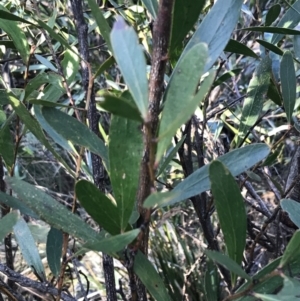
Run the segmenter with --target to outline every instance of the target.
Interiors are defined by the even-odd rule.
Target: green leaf
[[[155,269],[152,264],[142,252],[138,251],[139,252],[135,255],[134,262],[134,271],[139,278],[145,286],[153,298],[158,301],[171,301],[170,297],[168,294],[164,284],[162,280]]]
[[[17,114],[27,127],[38,140],[51,152],[54,156],[70,173],[71,174],[73,174],[73,172],[70,168],[62,158],[54,149],[48,141],[43,132],[39,124],[35,118],[30,114],[26,108],[23,103],[22,103],[16,98],[14,96],[10,91],[7,95],[9,99],[9,102],[12,106]]]
[[[205,0],[200,0],[196,1],[192,0],[175,0],[173,8],[173,18],[172,22],[171,35],[169,47],[169,55],[172,57],[175,50],[177,49],[181,50],[183,47],[183,41],[189,32],[193,27],[197,21],[202,10],[205,4]]]
[[[14,162],[15,147],[12,136],[10,131],[10,127],[11,121],[9,118],[5,123],[0,129],[0,152],[1,156],[2,156],[7,168],[9,169],[13,166]]]
[[[9,21],[18,21],[20,22],[29,24],[34,25],[34,24],[27,20],[17,16],[13,14],[8,11],[7,10],[4,6],[0,5],[1,9],[0,10],[0,19],[8,20]]]
[[[41,220],[45,221],[50,225],[56,228],[72,235],[83,241],[88,241],[92,240],[96,242],[101,236],[89,226],[82,221],[80,217],[74,214],[70,211],[64,206],[41,190],[32,185],[18,179],[14,178],[6,178],[6,181],[9,185],[22,201],[22,202],[39,216]]]
[[[109,165],[108,160],[107,150],[104,144],[100,138],[95,134],[86,126],[73,117],[56,109],[48,107],[42,107],[42,114],[45,119],[50,126],[59,134],[67,140],[71,141],[75,144],[86,147],[88,149],[92,152],[98,155],[102,158],[107,169]]]
[[[53,140],[56,143],[62,147],[62,148],[71,153],[75,152],[74,151],[69,144],[68,141],[55,131],[49,124],[45,119],[42,114],[41,107],[40,105],[33,105],[35,116],[41,126]],[[44,101],[41,100],[41,103],[45,104]],[[50,102],[50,103],[55,104],[55,103]],[[31,100],[28,101],[31,102]]]
[[[296,259],[300,254],[300,230],[297,230],[293,235],[287,246],[281,259],[280,265],[279,268],[281,268],[285,266]]]
[[[80,180],[76,185],[75,189],[77,197],[81,204],[87,212],[96,222],[108,232],[113,235],[118,234],[121,232],[119,213],[117,208],[115,204],[93,184],[85,180]]]
[[[271,99],[276,105],[281,106],[282,104],[282,96],[277,86],[272,79],[271,79],[268,90],[267,95],[267,97]]]
[[[46,66],[46,67],[54,72],[57,72],[58,71],[56,67],[47,59],[40,55],[36,54],[34,55],[37,60],[43,65]]]
[[[12,232],[14,225],[17,223],[19,216],[17,212],[11,212],[9,213],[0,219],[0,241],[4,241],[3,240],[6,236],[8,234],[11,232]]]
[[[300,60],[300,36],[294,36],[293,38],[294,54],[296,59],[299,60]]]
[[[114,24],[111,34],[111,42],[114,55],[125,81],[144,120],[147,120],[148,108],[148,85],[145,56],[141,47],[138,41],[138,37],[133,28],[129,27],[121,17],[118,17],[116,22]]]
[[[42,85],[47,84],[51,84],[57,86],[62,82],[62,77],[59,75],[54,73],[48,72],[50,73],[41,73],[36,76],[27,83],[25,90],[25,94],[24,99],[27,100],[33,92],[34,92],[39,89]]]
[[[247,219],[243,198],[241,194],[240,189],[234,178],[226,167],[220,161],[213,161],[209,167],[209,172],[213,197],[219,219],[221,229],[223,233],[227,252],[230,258],[240,265],[242,261],[244,248],[246,243]]]
[[[223,266],[231,272],[241,277],[250,281],[252,279],[251,278],[242,268],[238,263],[227,256],[219,252],[207,250],[205,250],[205,254],[212,260]]]
[[[46,249],[47,259],[50,269],[52,273],[55,277],[58,277],[60,273],[61,261],[63,242],[63,233],[55,228],[52,227],[48,233],[47,238]]]
[[[212,301],[219,300],[219,294],[220,280],[218,275],[218,271],[216,267],[211,260],[207,260],[206,263],[206,269],[204,278],[204,282],[205,294],[207,301]]]
[[[13,228],[14,229],[14,233],[22,254],[24,258],[28,265],[29,266],[39,275],[41,279],[46,280],[46,278],[43,264],[42,263],[39,253],[32,235],[29,228],[27,224],[24,220],[23,218],[20,218]]]
[[[264,144],[256,144],[252,145],[249,145],[239,149],[234,150],[218,158],[229,170],[233,176],[236,176],[247,170],[265,158],[269,154],[270,150],[268,146]],[[206,165],[196,171],[188,177],[175,187],[173,191],[179,193],[173,199],[166,203],[158,204],[158,206],[165,206],[172,205],[178,202],[196,195],[210,189],[209,173],[209,165]]]
[[[90,242],[86,243],[83,247],[88,249],[91,250],[102,252],[110,254],[118,252],[128,245],[137,237],[140,232],[140,229],[133,229],[135,230],[128,231],[122,234],[117,235],[105,238],[100,241],[96,242]]]
[[[71,84],[74,80],[77,74],[78,73],[80,60],[78,55],[75,54],[77,50],[78,49],[74,46],[72,47],[73,51],[71,51],[67,49],[64,53],[64,57],[61,63],[63,70],[65,76],[68,84]]]
[[[298,25],[298,24],[300,21],[300,13],[299,15],[300,7],[300,0],[299,0],[295,2],[294,3],[287,11],[283,16],[277,25],[279,27],[289,28],[293,28]],[[273,35],[271,42],[273,44],[277,44],[283,37],[284,36],[280,34],[277,34]],[[299,35],[299,30],[298,33]]]
[[[292,120],[292,115],[294,110],[296,99],[296,75],[294,66],[293,57],[290,51],[286,51],[283,56],[280,65],[280,71],[281,85],[283,101],[284,106],[287,117],[289,124],[291,124]]]
[[[157,206],[164,206],[165,202],[167,205],[168,203],[179,195],[179,193],[174,191],[162,192],[155,192],[149,195],[144,202],[143,205],[144,208],[149,208]]]
[[[142,119],[139,111],[136,106],[126,99],[127,98],[118,97],[108,94],[106,94],[102,96],[104,100],[96,103],[105,110],[115,115],[117,115],[125,118],[134,120],[142,122]]]
[[[259,58],[258,57],[255,53],[255,52],[245,45],[244,44],[232,39],[230,39],[224,50],[224,51],[234,53],[240,54],[251,57],[255,58]]]
[[[0,191],[0,203],[4,204],[14,209],[20,210],[21,213],[25,215],[27,215],[35,219],[39,219],[39,217],[29,208],[25,205],[24,204],[23,202],[16,198]]]
[[[297,202],[291,199],[282,199],[281,202],[281,208],[288,213],[289,217],[295,225],[299,228],[300,228],[300,203]]]
[[[152,16],[155,20],[157,16],[158,6],[158,1],[156,0],[142,0],[143,3],[146,8]]]
[[[98,26],[100,30],[100,33],[103,38],[107,44],[108,49],[112,52],[112,48],[110,40],[110,36],[111,29],[108,23],[104,17],[98,5],[95,0],[87,0],[88,3],[91,10],[92,15],[93,15]]]
[[[278,47],[277,46],[270,43],[266,41],[258,39],[256,39],[257,42],[267,49],[281,56],[282,56],[284,52]]]
[[[212,84],[214,73],[210,74],[204,81],[201,86],[199,92],[194,96],[207,59],[207,47],[203,44],[197,44],[187,52],[185,57],[179,61],[174,70],[165,94],[165,100],[159,130],[159,138],[155,162],[158,163],[169,145],[172,138],[176,133],[179,127],[188,120],[202,100]]]
[[[267,13],[265,22],[265,26],[269,26],[278,18],[281,11],[281,6],[279,4],[275,4],[269,9]]]
[[[266,32],[271,33],[275,33],[286,35],[300,35],[300,31],[292,29],[280,27],[269,27],[271,26],[265,27],[257,27],[253,26],[255,27],[244,28],[241,30],[246,30],[255,32],[259,32],[266,33]],[[273,38],[271,42],[272,43],[277,44],[273,42]],[[273,36],[274,38],[274,35]]]
[[[138,189],[140,164],[142,158],[143,146],[143,142],[142,133],[140,128],[140,124],[134,121],[120,117],[114,115],[111,120],[109,140],[110,177],[119,215],[120,226],[121,230],[125,230],[134,207],[136,195]],[[122,156],[120,156],[120,151],[122,152]]]
[[[30,52],[28,43],[24,31],[19,27],[17,22],[15,21],[11,21],[14,19],[11,14],[8,16],[9,12],[8,11],[4,6],[0,5],[1,12],[0,17],[0,28],[7,33],[8,36],[10,37],[19,53],[25,65],[29,64],[28,63],[29,57]],[[10,18],[10,20],[6,19],[3,19],[4,14],[5,15]]]
[[[187,51],[189,50],[195,45],[199,43],[206,43],[209,51],[208,54],[209,60],[206,65],[204,71],[208,71],[215,62],[220,55],[224,49],[230,38],[231,34],[235,27],[240,15],[240,11],[244,0],[228,0],[226,1],[217,1],[213,6],[209,12],[205,17],[188,43],[183,52],[181,56],[180,60],[185,56]]]
[[[247,96],[244,101],[241,120],[238,132],[237,145],[240,145],[247,133],[250,128],[254,125],[258,118],[263,106],[263,101],[266,93],[267,93],[270,81],[270,76],[272,60],[266,55],[261,61],[257,67],[255,72],[250,82],[249,86],[247,90]]]
[[[49,26],[41,20],[39,19],[35,19],[35,20],[39,25],[41,27],[47,31],[51,37],[59,42],[68,49],[77,55],[76,51],[74,51],[72,47],[68,42],[68,40],[62,37],[58,34]]]
[[[283,287],[280,292],[275,295],[276,294],[260,294],[254,293],[253,295],[258,298],[259,298],[264,301],[299,301],[299,292],[300,282],[296,279],[291,278],[285,276],[284,279],[283,283]]]

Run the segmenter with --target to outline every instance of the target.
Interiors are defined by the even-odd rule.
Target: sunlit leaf
[[[250,82],[249,86],[247,90],[247,96],[244,101],[241,120],[238,132],[237,141],[237,145],[240,145],[247,133],[250,128],[254,125],[258,118],[263,106],[263,101],[266,93],[267,93],[270,81],[270,77],[271,67],[272,62],[268,56],[265,56],[261,61],[257,67],[255,72]]]

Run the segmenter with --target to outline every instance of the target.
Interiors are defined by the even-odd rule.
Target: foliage
[[[24,286],[31,286],[38,294],[52,295],[58,300],[76,300],[97,291],[108,300],[208,300],[298,300],[299,282],[296,277],[300,273],[299,239],[300,207],[299,173],[300,155],[291,159],[292,147],[300,154],[297,142],[300,126],[297,119],[299,104],[297,78],[299,74],[299,31],[295,27],[300,21],[299,12],[300,0],[282,4],[271,1],[204,1],[184,0],[103,1],[87,0],[25,2],[6,0],[0,6],[0,62],[2,66],[0,94],[0,198],[2,214],[0,221],[6,263],[0,262],[0,273],[9,277],[7,282],[1,281],[0,293],[10,299],[23,300]],[[88,255],[101,253],[103,271],[83,273],[78,268]],[[75,274],[77,288],[67,293],[62,291],[68,279],[68,269]],[[13,255],[13,244],[18,244],[18,253],[26,261],[23,267]],[[287,182],[282,175],[289,160],[291,165]],[[36,279],[21,274],[29,266]],[[103,286],[98,284],[102,272],[105,279]],[[273,194],[269,203],[262,195]]]

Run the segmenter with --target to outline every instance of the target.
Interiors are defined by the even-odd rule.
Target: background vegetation
[[[2,215],[0,221],[1,256],[0,267],[0,300],[208,300],[299,300],[300,248],[300,159],[298,110],[299,106],[298,87],[300,49],[298,24],[300,20],[300,1],[185,0],[29,1],[0,1],[0,63],[2,67],[0,97],[0,198]]]

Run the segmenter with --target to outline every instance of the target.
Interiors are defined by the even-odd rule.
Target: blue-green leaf
[[[111,122],[109,140],[109,149],[110,171],[111,181],[119,215],[120,228],[123,230],[127,227],[130,216],[134,207],[136,194],[138,189],[140,164],[142,157],[143,146],[142,133],[140,129],[140,125],[138,122],[117,116],[113,116]],[[120,157],[120,151],[121,150],[122,154]]]
[[[281,205],[282,209],[288,213],[289,217],[295,225],[299,228],[300,228],[300,203],[297,202],[291,199],[282,199],[281,201]]]
[[[13,228],[17,222],[19,217],[18,213],[16,212],[11,212],[9,213],[0,219],[0,241],[2,241],[5,237],[5,236],[11,232],[12,232]]]
[[[80,122],[76,119],[61,111],[54,108],[46,107],[42,107],[42,114],[45,119],[50,126],[59,134],[67,140],[71,141],[75,144],[80,145],[85,147],[102,158],[107,169],[108,167],[108,157],[107,150],[104,144],[100,138],[90,130],[87,126]]]
[[[104,39],[107,44],[109,50],[112,51],[112,48],[109,36],[111,31],[111,29],[108,23],[104,17],[101,11],[99,6],[96,2],[95,0],[87,0],[88,3],[91,10],[92,15],[93,15],[100,30],[101,35]]]
[[[247,170],[265,158],[269,154],[270,150],[268,146],[264,144],[254,144],[238,149],[232,151],[218,158],[229,170],[233,176],[236,176]],[[196,171],[188,177],[175,187],[173,191],[177,193],[172,199],[167,202],[162,202],[156,204],[162,207],[174,204],[178,202],[196,195],[210,189],[209,174],[209,165],[206,165]]]
[[[292,262],[297,258],[299,258],[300,252],[300,230],[297,230],[293,235],[287,246],[281,259],[279,268],[282,268],[288,264]]]
[[[292,120],[292,117],[295,105],[296,99],[296,74],[294,66],[293,57],[290,51],[286,51],[283,56],[280,65],[280,71],[281,85],[283,101],[284,106],[287,117],[288,122],[291,124]]]
[[[116,22],[114,24],[111,34],[111,42],[114,55],[125,81],[140,112],[144,120],[147,120],[148,106],[148,84],[146,68],[146,60],[141,46],[138,41],[138,37],[133,28],[129,27],[121,17],[118,17]]]
[[[269,85],[270,81],[271,63],[271,59],[266,55],[259,64],[250,82],[249,86],[247,90],[247,96],[244,102],[241,120],[238,132],[237,141],[237,146],[241,143],[246,135],[249,129],[254,125],[258,118],[263,106],[264,97],[268,90]]]
[[[63,242],[63,232],[52,227],[48,233],[47,238],[46,249],[47,259],[50,269],[54,276],[58,277],[60,272],[61,263],[61,259]]]
[[[164,284],[162,280],[155,269],[152,264],[147,258],[144,254],[139,251],[138,252],[135,256],[134,261],[134,271],[139,278],[145,286],[153,298],[158,301],[171,301]]]
[[[237,22],[240,15],[240,11],[244,0],[228,0],[226,1],[217,1],[213,6],[209,12],[201,23],[185,48],[181,56],[180,60],[185,56],[187,51],[197,44],[202,42],[207,44],[209,50],[208,54],[209,60],[206,65],[204,70],[206,71],[210,69],[224,49],[230,38],[231,34],[235,27]]]
[[[217,212],[219,218],[220,226],[224,236],[224,239],[228,255],[233,260],[239,265],[241,264],[246,241],[247,219],[244,202],[239,187],[227,168],[219,161],[213,161],[209,167],[209,173],[211,184],[211,188]]]
[[[199,81],[207,60],[207,46],[201,43],[196,45],[188,51],[183,59],[180,60],[172,74],[165,96],[164,108],[162,114],[159,130],[159,139],[156,156],[156,163],[158,163],[169,145],[172,138],[174,136],[181,125],[188,120],[202,100],[212,84],[214,75],[210,74],[204,81],[200,88],[199,92],[195,95]]]
[[[93,184],[85,180],[80,180],[76,185],[75,189],[77,197],[81,204],[87,212],[95,221],[109,233],[113,235],[121,233],[120,219],[118,210],[115,204]]]
[[[142,0],[143,3],[147,9],[154,19],[156,19],[157,15],[158,7],[158,1],[156,0]]]
[[[291,6],[283,16],[277,25],[277,27],[290,28],[294,28],[298,24],[300,20],[300,16],[299,12],[300,8],[300,0],[298,0]],[[276,44],[282,39],[283,35],[281,34],[274,34],[271,41],[272,44]]]
[[[13,228],[15,236],[21,250],[23,256],[29,267],[33,268],[35,272],[39,275],[41,279],[46,280],[46,278],[43,264],[42,263],[39,253],[32,235],[29,228],[27,224],[24,220],[23,218],[20,218]]]

